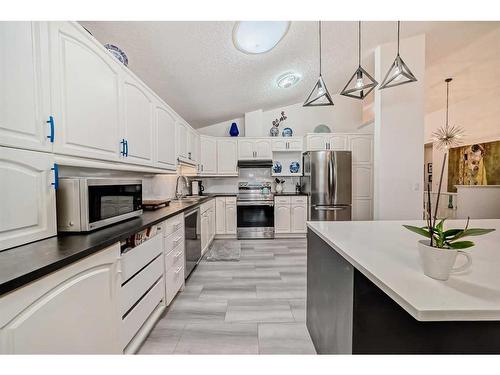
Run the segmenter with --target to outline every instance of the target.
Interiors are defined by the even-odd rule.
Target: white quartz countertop
[[[495,231],[486,235],[466,238],[475,242],[476,246],[465,250],[472,256],[472,267],[467,272],[452,274],[448,281],[439,281],[425,276],[421,268],[416,244],[422,237],[403,228],[403,224],[423,226],[424,221],[390,221],[308,222],[308,227],[325,241],[336,251],[416,319],[420,321],[477,320],[500,320],[500,220],[471,220],[469,227],[495,228]],[[448,220],[446,227],[463,228],[465,220]],[[459,255],[456,264],[461,265],[465,258]]]

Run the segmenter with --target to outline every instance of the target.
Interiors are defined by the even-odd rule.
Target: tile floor
[[[241,240],[241,258],[239,262],[230,261],[200,262],[188,280],[184,291],[179,293],[140,349],[139,354],[314,354],[315,350],[305,325],[306,269],[306,239],[281,239],[277,240]]]

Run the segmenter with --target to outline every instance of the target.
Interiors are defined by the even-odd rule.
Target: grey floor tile
[[[306,298],[306,290],[305,286],[300,285],[296,285],[289,283],[283,283],[279,285],[257,285],[256,288],[257,294],[257,298],[287,299]]]
[[[189,299],[182,299],[180,298],[175,300],[166,315],[164,319],[188,322],[224,321],[227,308],[227,303],[222,301],[205,301]]]
[[[305,298],[303,299],[293,299],[288,301],[291,307],[292,313],[296,322],[305,322],[306,320],[306,300]]]
[[[138,354],[173,354],[173,353],[185,326],[185,323],[171,320],[164,318],[159,321],[150,333],[148,337],[139,350]]]
[[[214,323],[210,324],[187,324],[174,351],[175,354],[258,354],[258,335],[257,324]]]
[[[284,323],[270,324],[259,324],[258,330],[259,344],[259,354],[316,354],[315,350],[306,327],[304,323],[292,323],[290,324]]]
[[[201,293],[199,297],[200,300],[222,300],[235,299],[252,298],[256,298],[256,285],[244,285],[222,284],[215,285],[206,286],[203,288]]]
[[[294,318],[291,311],[290,304],[285,300],[257,299],[249,299],[247,300],[230,300],[228,303],[228,307],[225,319],[226,322],[253,322],[257,323],[272,322],[293,322]]]

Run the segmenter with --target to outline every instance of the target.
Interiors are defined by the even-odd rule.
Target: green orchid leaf
[[[436,226],[435,228],[440,234],[443,230],[444,223],[445,219],[442,219]]]
[[[482,235],[495,231],[495,229],[491,229],[473,228],[468,228],[470,229],[465,229],[464,232],[461,237],[470,236],[477,236]]]
[[[428,238],[430,238],[430,234],[427,228],[425,227],[419,227],[408,225],[403,225],[405,228],[413,232]]]
[[[443,235],[445,238],[452,237],[453,237],[463,232],[463,229],[449,229],[444,232]]]
[[[470,241],[458,241],[456,242],[450,243],[448,244],[450,248],[455,249],[462,249],[469,248],[473,246],[474,246],[474,242]]]

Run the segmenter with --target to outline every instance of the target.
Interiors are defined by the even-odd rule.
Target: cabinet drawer
[[[184,230],[182,227],[181,229],[165,238],[164,243],[164,249],[165,253],[169,253],[171,251],[175,248],[184,243]]]
[[[147,319],[149,316],[162,300],[164,296],[164,280],[163,276],[140,301],[129,313],[122,321],[121,338],[121,344],[124,349]]]
[[[163,239],[161,235],[157,235],[147,241],[123,254],[121,258],[122,262],[122,282],[126,281],[138,271],[163,251],[162,242]]]
[[[166,273],[166,302],[168,306],[182,286],[184,281],[184,269],[183,265],[180,265],[175,268],[170,269]]]
[[[226,197],[226,204],[236,204],[236,197]]]
[[[275,203],[285,204],[289,204],[290,202],[290,197],[288,196],[275,196]]]
[[[163,256],[160,255],[151,263],[145,268],[126,283],[120,290],[121,311],[121,315],[124,315],[142,296],[163,274]]]
[[[174,268],[175,265],[180,266],[178,265],[183,265],[184,261],[184,243],[181,243],[175,248],[171,251],[166,254],[165,259],[165,267],[167,271],[173,268]]]
[[[176,216],[165,221],[163,233],[164,233],[164,236],[168,236],[184,227],[184,216],[185,215],[181,214]]]
[[[307,203],[307,196],[293,196],[295,197],[290,197],[291,199],[291,203],[294,204],[303,204]]]

